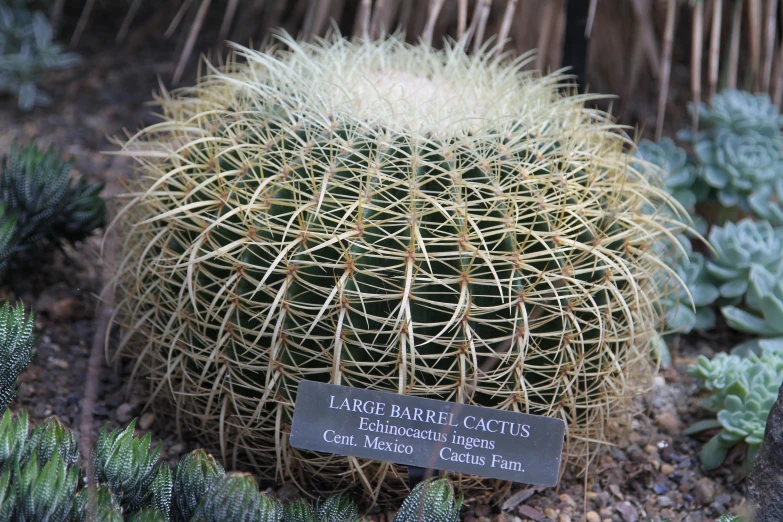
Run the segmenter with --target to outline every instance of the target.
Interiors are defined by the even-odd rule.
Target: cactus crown
[[[0,410],[4,410],[18,392],[17,379],[31,361],[35,354],[33,331],[34,318],[32,314],[25,320],[23,306],[11,307],[6,301],[0,308]]]
[[[166,121],[137,134],[124,148],[141,163],[142,173],[126,214],[129,225],[120,279],[124,299],[119,319],[132,330],[121,354],[141,359],[141,377],[172,382],[155,388],[176,393],[182,421],[226,452],[240,438],[244,441],[234,454],[270,477],[283,468],[272,448],[285,443],[298,381],[310,379],[567,418],[570,434],[581,440],[604,440],[604,419],[623,417],[627,397],[644,383],[653,330],[660,322],[658,275],[672,272],[650,247],[676,219],[640,210],[664,204],[668,197],[628,163],[627,141],[601,113],[584,107],[584,97],[562,96],[563,76],[537,78],[488,55],[467,56],[457,44],[442,51],[406,45],[393,38],[378,42],[333,40],[310,45],[283,39],[288,49],[264,53],[238,48],[246,63],[215,72],[196,86],[162,100]],[[350,486],[346,481],[365,474],[364,485],[384,478],[361,465],[347,475],[348,460],[328,457],[330,463],[289,450],[309,481],[324,478],[334,490]],[[217,410],[225,403],[233,420],[221,432],[203,421],[227,417]],[[572,463],[584,458],[584,448],[575,440],[568,446]],[[281,421],[272,412],[283,405]],[[683,209],[671,201],[675,215]]]

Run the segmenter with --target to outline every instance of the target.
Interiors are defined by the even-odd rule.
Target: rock
[[[153,413],[146,413],[141,416],[139,423],[139,428],[143,430],[149,430],[154,422],[156,417]]]
[[[78,303],[76,299],[72,297],[67,297],[57,300],[49,307],[49,314],[54,320],[63,321],[73,318],[76,314],[75,313]]]
[[[680,428],[680,422],[678,418],[673,414],[669,412],[665,411],[657,416],[655,420],[656,424],[662,428],[670,434],[675,434],[679,432]]]
[[[601,519],[598,513],[594,511],[589,511],[585,514],[585,518],[586,522],[601,522]]]
[[[567,505],[572,508],[576,507],[576,503],[574,499],[570,495],[566,494],[560,494],[559,497],[560,502]]]
[[[617,504],[615,508],[622,518],[624,522],[638,522],[639,518],[638,512],[634,506],[627,501],[624,501]]]
[[[703,504],[709,504],[713,499],[715,495],[715,486],[712,480],[704,476],[703,478],[699,479],[693,489],[693,494],[696,499]]]
[[[625,498],[624,497],[618,486],[615,484],[609,484],[609,489],[613,496],[615,496],[618,500],[622,500]]]
[[[722,494],[715,497],[714,502],[720,506],[724,506],[728,505],[731,501],[731,495],[727,494]]]
[[[184,448],[181,444],[177,443],[177,444],[172,445],[168,450],[167,454],[171,457],[177,457],[183,453],[184,449]]]
[[[549,518],[549,519],[556,520],[558,516],[558,512],[555,509],[551,508],[546,508],[544,511],[545,516]]]
[[[673,502],[672,501],[669,497],[665,496],[661,496],[657,498],[657,504],[658,506],[663,508],[672,506]]]
[[[299,490],[293,483],[289,483],[284,485],[279,489],[277,491],[277,497],[284,501],[289,500],[293,500],[299,496]]]
[[[545,516],[542,512],[530,506],[525,505],[521,505],[517,507],[517,512],[524,517],[526,517],[536,522],[540,522],[544,520]]]
[[[118,423],[123,424],[127,424],[133,418],[132,409],[131,405],[127,403],[122,403],[116,410],[116,418]]]
[[[669,476],[673,474],[675,470],[675,467],[670,464],[666,463],[661,466],[661,471],[664,475]]]
[[[485,504],[479,504],[475,506],[474,511],[475,516],[480,517],[486,517],[490,515],[491,511],[491,507]]]
[[[564,514],[560,514],[558,517],[558,522],[571,522],[571,519],[569,515]]]
[[[748,478],[748,497],[755,510],[755,522],[770,522],[783,520],[783,476],[783,385],[781,385],[777,399],[771,410],[767,421],[763,443],[757,455],[751,472]]]
[[[648,454],[652,456],[653,456],[657,455],[659,451],[657,446],[656,446],[652,444],[648,444],[644,446],[644,451]]]
[[[494,517],[493,522],[508,522],[507,518],[501,513],[499,514],[498,514]]]

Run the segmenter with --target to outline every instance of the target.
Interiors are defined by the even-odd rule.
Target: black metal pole
[[[590,0],[567,0],[564,44],[562,64],[571,68],[570,73],[574,75],[580,92],[584,92],[587,54],[587,40],[585,33],[589,14]]]

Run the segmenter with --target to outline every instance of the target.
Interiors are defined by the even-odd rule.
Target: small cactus
[[[134,437],[135,418],[125,430],[116,429],[109,433],[104,426],[93,450],[93,461],[97,482],[108,487],[117,498],[125,513],[132,514],[142,508],[149,497],[150,488],[158,473],[157,464],[161,448],[161,443],[151,450],[151,435],[147,434],[141,438]]]
[[[124,519],[121,507],[112,493],[108,488],[98,485],[83,489],[78,493],[74,499],[74,508],[72,518],[72,522],[123,522]]]
[[[217,479],[225,474],[223,467],[210,455],[206,454],[203,450],[199,449],[184,456],[177,464],[173,475],[171,513],[171,522],[190,522],[194,512],[205,495]]]
[[[13,483],[15,499],[14,520],[18,522],[34,522],[67,521],[71,516],[74,504],[73,500],[78,483],[79,471],[77,467],[70,466],[59,456],[59,452],[56,450],[48,461],[41,467],[37,453],[33,452],[28,462],[21,467],[17,464],[13,474]]]
[[[455,499],[453,487],[447,479],[430,479],[430,480],[419,483],[404,502],[393,522],[458,522],[463,498]]]
[[[283,509],[279,502],[260,492],[251,474],[233,472],[218,477],[195,511],[190,522],[280,522],[283,515]]]
[[[318,511],[309,503],[300,497],[284,508],[283,521],[286,522],[321,522]]]
[[[348,497],[341,495],[332,495],[325,500],[318,508],[318,522],[358,522],[360,520],[356,506]]]
[[[6,409],[0,422],[0,470],[12,469],[14,464],[20,461],[28,436],[28,416],[26,411],[21,411],[14,418],[10,410]]]
[[[50,460],[56,451],[69,466],[77,463],[79,455],[78,443],[75,434],[61,423],[57,417],[50,417],[41,424],[34,427],[27,441],[22,458],[25,462],[33,452],[37,453],[39,461],[42,465]]]
[[[0,308],[0,410],[5,409],[18,392],[17,379],[31,361],[35,353],[33,331],[34,317],[31,312],[29,319],[25,320],[23,306],[10,307],[6,301]]]

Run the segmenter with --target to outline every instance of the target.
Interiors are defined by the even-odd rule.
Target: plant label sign
[[[302,380],[298,386],[290,442],[294,448],[391,462],[404,465],[448,471],[545,486],[556,486],[558,478],[566,423],[559,419],[397,394]]]

